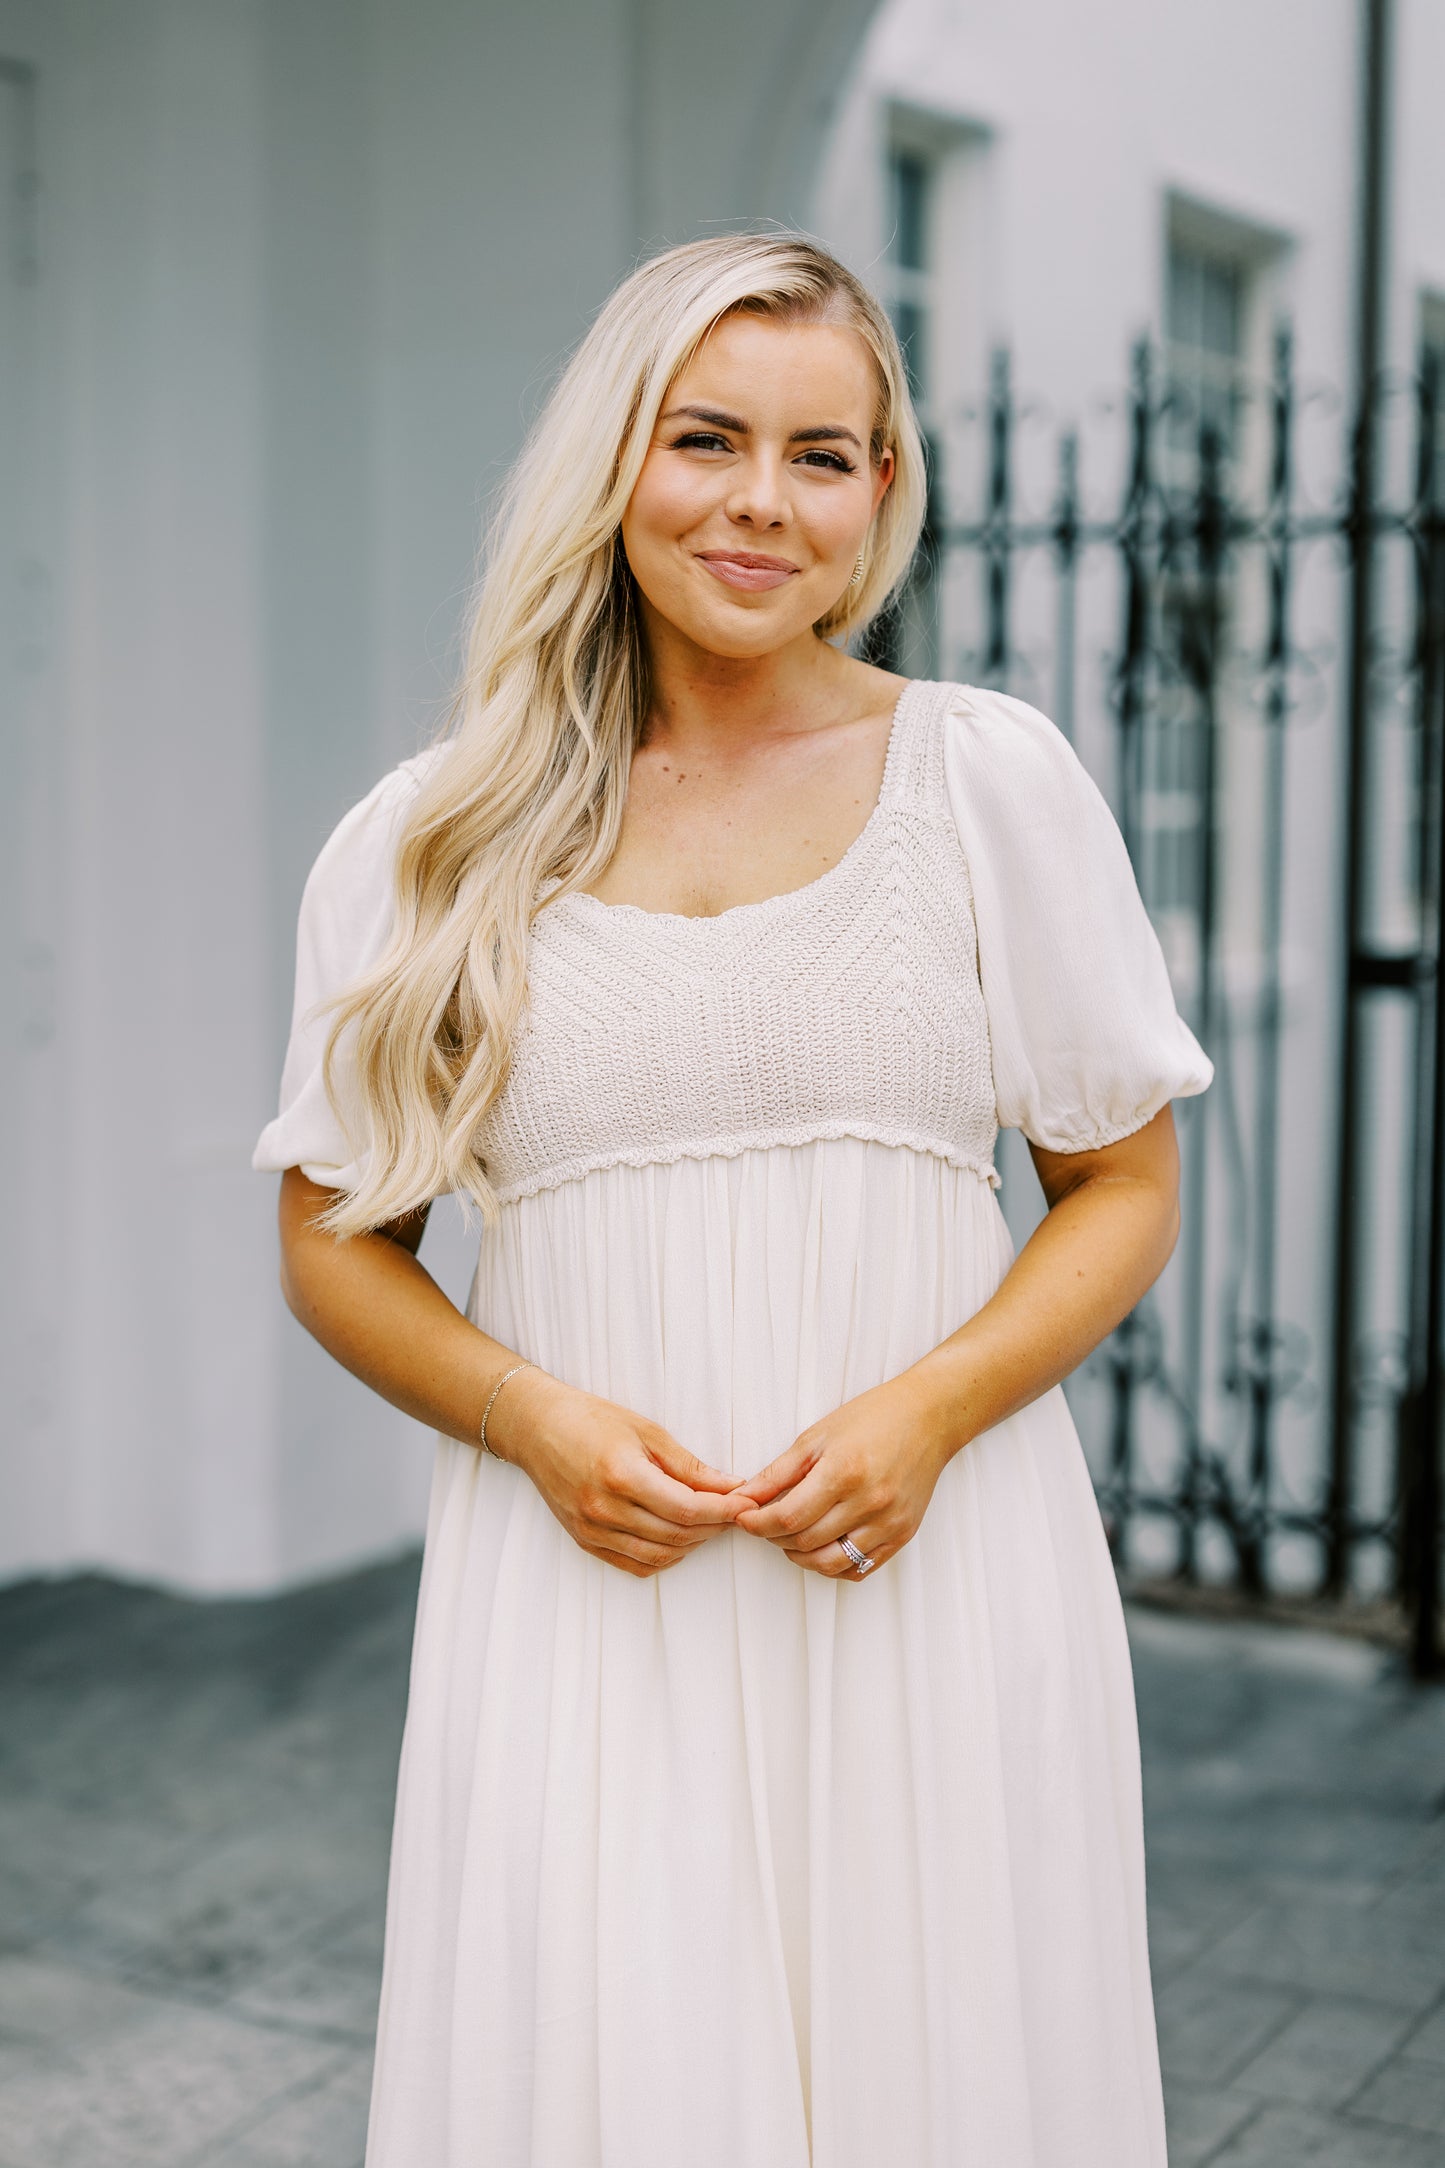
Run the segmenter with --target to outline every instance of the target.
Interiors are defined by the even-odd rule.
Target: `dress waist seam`
[[[946,1139],[886,1124],[848,1121],[825,1125],[810,1123],[799,1127],[676,1140],[639,1147],[602,1150],[535,1169],[514,1180],[495,1183],[496,1203],[505,1206],[618,1167],[638,1169],[714,1158],[735,1159],[751,1152],[849,1139],[911,1151],[940,1160],[958,1171],[971,1173],[992,1190],[1002,1186],[991,1158],[972,1154]]]

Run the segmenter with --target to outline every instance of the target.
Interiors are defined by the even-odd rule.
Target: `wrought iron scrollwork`
[[[1155,922],[1189,952],[1175,979],[1181,1004],[1216,1063],[1216,1090],[1180,1107],[1185,1234],[1166,1278],[1086,1366],[1096,1415],[1089,1437],[1101,1509],[1116,1556],[1126,1563],[1146,1522],[1167,1532],[1178,1575],[1218,1577],[1222,1557],[1241,1587],[1268,1594],[1312,1557],[1316,1593],[1371,1595],[1386,1552],[1421,1672],[1440,1663],[1445,1287],[1445,848],[1445,543],[1438,364],[1413,387],[1413,465],[1407,502],[1382,502],[1378,382],[1349,419],[1341,485],[1332,504],[1298,482],[1301,415],[1319,400],[1298,390],[1290,332],[1282,325],[1247,422],[1248,459],[1202,400],[1195,414],[1147,341],[1135,346],[1121,413],[1125,436],[1116,508],[1101,515],[1087,504],[1079,431],[1059,432],[1051,503],[1037,515],[1019,509],[1018,403],[1007,356],[996,355],[980,414],[979,518],[949,521],[946,465],[958,439],[934,445],[930,528],[920,570],[933,622],[931,668],[1004,686],[1052,674],[1051,709],[1110,795]],[[1314,1008],[1313,1045],[1336,1048],[1334,1094],[1316,1089],[1312,1152],[1291,1120],[1293,1005]],[[1328,853],[1333,899],[1353,929],[1346,967],[1333,977],[1314,929],[1299,926],[1299,862]],[[1300,806],[1318,804],[1331,714],[1344,718],[1346,788],[1319,832],[1307,829]],[[1341,575],[1355,600],[1356,645],[1342,648],[1300,606]],[[1115,582],[1115,635],[1090,652],[1081,629],[1083,581],[1100,569]],[[1408,937],[1371,928],[1374,890],[1390,883],[1407,899]],[[1390,731],[1410,732],[1409,785],[1376,774]],[[1363,1260],[1381,1247],[1399,1258],[1391,1319],[1376,1316],[1381,1271]],[[1300,1303],[1308,1269],[1333,1255],[1334,1291]],[[1249,898],[1248,983],[1240,983],[1239,898]],[[1344,1020],[1342,1053],[1319,1015],[1332,1002]],[[1290,959],[1303,939],[1317,966],[1307,985]],[[1382,816],[1391,787],[1409,801],[1404,821]],[[961,617],[950,601],[972,582],[977,605]],[[1282,1227],[1293,1245],[1289,1288],[1282,1287]],[[1052,581],[1052,609],[1037,609],[1040,580]]]

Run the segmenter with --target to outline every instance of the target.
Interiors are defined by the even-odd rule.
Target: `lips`
[[[743,551],[713,551],[698,553],[698,560],[716,577],[726,584],[745,591],[763,591],[779,586],[795,575],[800,568],[784,559]]]

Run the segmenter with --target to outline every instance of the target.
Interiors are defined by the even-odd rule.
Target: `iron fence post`
[[[1119,822],[1127,849],[1138,870],[1141,832],[1139,815],[1142,749],[1152,617],[1153,473],[1153,400],[1149,341],[1142,337],[1134,348],[1131,371],[1129,471],[1117,531],[1124,586],[1122,647],[1114,687],[1119,739]],[[1108,1358],[1112,1400],[1107,1497],[1117,1518],[1110,1523],[1110,1542],[1117,1559],[1125,1559],[1132,1515],[1135,1409],[1140,1351],[1145,1339],[1137,1310],[1124,1319],[1112,1337]]]
[[[1081,536],[1077,432],[1069,429],[1062,434],[1059,445],[1059,479],[1053,534],[1058,585],[1057,594],[1055,696],[1054,720],[1071,743],[1075,733],[1076,619],[1076,585]]]
[[[1289,713],[1293,393],[1291,332],[1285,324],[1276,329],[1270,398],[1271,440],[1269,495],[1264,524],[1269,595],[1265,656],[1266,759],[1260,997],[1257,1023],[1255,1114],[1253,1312],[1249,1329],[1249,1470],[1252,1496],[1267,1513],[1274,1454],[1274,1423],[1278,1394],[1275,1289],[1282,992],[1281,987],[1285,836],[1286,739]]]
[[[1197,814],[1200,836],[1197,906],[1198,947],[1197,1016],[1200,1037],[1207,1046],[1213,1041],[1216,1012],[1215,954],[1218,881],[1219,669],[1224,617],[1223,582],[1230,522],[1218,429],[1206,421],[1200,427],[1198,464],[1192,503],[1178,525],[1192,544],[1195,595],[1181,627],[1181,667],[1193,693],[1192,727],[1198,732],[1201,755]],[[1208,1130],[1205,1121],[1191,1122],[1185,1157],[1186,1239],[1184,1252],[1183,1355],[1185,1450],[1184,1512],[1179,1545],[1180,1570],[1193,1579],[1198,1571],[1198,1539],[1202,1508],[1206,1250],[1208,1239]],[[1248,1543],[1235,1531],[1241,1576],[1250,1587],[1257,1576]],[[1170,546],[1176,554],[1180,535]]]
[[[1416,578],[1415,681],[1419,743],[1418,853],[1422,912],[1421,959],[1416,986],[1418,1033],[1416,1083],[1409,1382],[1401,1409],[1398,1479],[1400,1590],[1409,1615],[1411,1667],[1418,1679],[1439,1677],[1445,1665],[1440,1637],[1442,1512],[1441,1433],[1445,1404],[1445,1119],[1445,743],[1445,511],[1439,502],[1437,432],[1442,389],[1438,359],[1430,356],[1418,386],[1415,526],[1412,537]]]
[[[1370,688],[1374,635],[1377,436],[1376,396],[1383,348],[1383,283],[1387,136],[1387,79],[1392,27],[1392,0],[1363,0],[1356,391],[1347,533],[1351,551],[1342,913],[1343,956],[1337,1140],[1330,1467],[1325,1513],[1328,1526],[1325,1589],[1336,1598],[1345,1592],[1349,1567],[1349,1523],[1352,1509],[1358,1247],[1363,1223],[1357,1202],[1363,1052],[1360,1025],[1365,937],[1363,872],[1366,849]]]
[[[1144,715],[1151,615],[1151,516],[1153,493],[1153,402],[1150,347],[1147,338],[1139,339],[1132,355],[1130,403],[1130,462],[1124,502],[1118,522],[1118,542],[1124,586],[1123,637],[1115,687],[1119,736],[1119,814],[1121,831],[1135,866],[1139,866],[1140,830],[1139,811],[1142,720]]]
[[[1009,355],[1000,348],[991,357],[989,403],[989,454],[984,532],[984,555],[986,606],[983,669],[986,681],[1006,684],[1010,657],[1009,607],[1012,545],[1011,522],[1011,462],[1013,418]]]

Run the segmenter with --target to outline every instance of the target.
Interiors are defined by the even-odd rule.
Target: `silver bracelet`
[[[517,1363],[503,1373],[493,1388],[485,1407],[481,1421],[479,1433],[479,1442],[482,1449],[500,1460],[502,1456],[498,1455],[489,1445],[486,1433],[487,1421],[497,1397],[505,1383],[520,1370],[537,1366],[529,1360],[524,1360]]]

